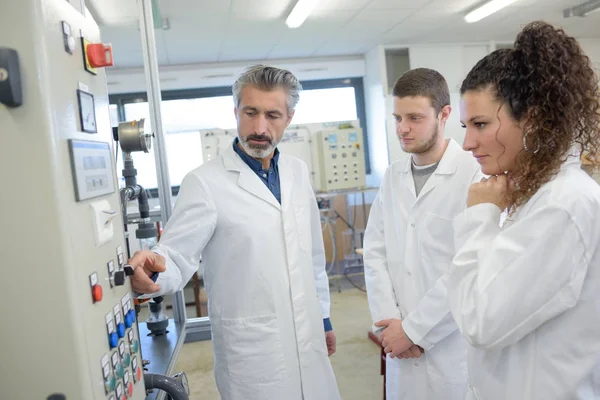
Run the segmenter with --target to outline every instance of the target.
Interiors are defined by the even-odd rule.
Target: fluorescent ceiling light
[[[296,4],[286,20],[286,23],[289,28],[296,28],[303,24],[303,23],[314,8],[319,0],[298,0]]]
[[[490,0],[469,12],[463,19],[468,23],[473,23],[478,21],[504,8],[517,0]]]

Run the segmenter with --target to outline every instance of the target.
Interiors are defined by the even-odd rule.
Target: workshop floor
[[[368,339],[367,334],[371,324],[367,301],[366,293],[354,288],[344,288],[340,294],[333,287],[331,295],[331,319],[337,334],[338,345],[337,352],[331,359],[343,400],[372,400],[382,399],[382,389],[383,379],[380,374],[379,347]],[[219,400],[213,376],[213,354],[210,341],[183,344],[174,372],[185,371],[188,377],[191,391],[190,400]]]

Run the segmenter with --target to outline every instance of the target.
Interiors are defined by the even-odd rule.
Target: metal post
[[[162,223],[166,224],[172,214],[171,197],[171,189],[162,120],[161,107],[161,95],[155,37],[154,30],[152,4],[151,0],[138,0],[138,10],[140,17],[140,27],[144,64],[145,75],[147,84],[147,92],[151,123],[155,136],[154,152],[155,156],[159,197]],[[182,290],[172,296],[174,320],[185,324],[186,318],[185,303]]]

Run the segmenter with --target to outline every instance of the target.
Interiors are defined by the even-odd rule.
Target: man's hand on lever
[[[131,278],[132,287],[134,291],[140,294],[149,294],[158,292],[160,290],[160,286],[154,282],[151,278],[156,272],[160,273],[166,271],[166,261],[164,257],[149,250],[142,250],[135,253],[133,257],[128,260],[128,264],[133,268],[133,274]]]

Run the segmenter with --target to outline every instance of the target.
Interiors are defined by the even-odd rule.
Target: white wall
[[[262,63],[288,69],[292,72],[301,80],[312,80],[360,77],[365,76],[365,62],[362,56],[319,58],[288,60],[249,61],[242,63],[221,63],[163,67],[159,68],[161,90],[171,90],[231,86],[237,75],[250,65]],[[110,94],[146,92],[146,82],[143,68],[133,69],[107,69],[108,90]]]
[[[582,48],[589,58],[590,58],[596,69],[598,74],[600,75],[600,39],[580,39],[579,42]]]

